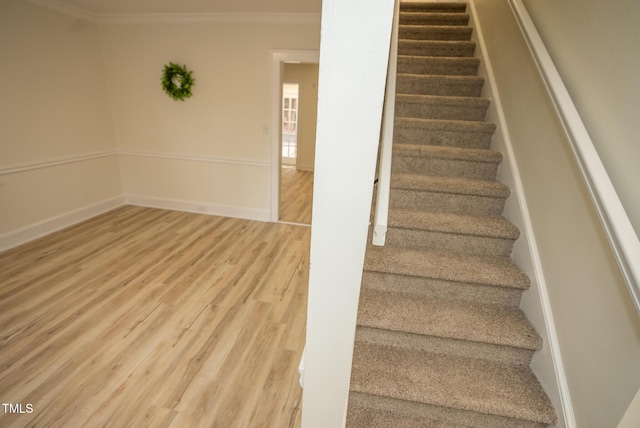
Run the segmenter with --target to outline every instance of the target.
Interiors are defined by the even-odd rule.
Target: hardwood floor
[[[0,427],[103,427],[299,427],[301,394],[297,370],[304,342],[309,256],[310,228],[127,206],[0,254],[0,402],[21,405],[25,413],[9,413],[0,408]]]
[[[283,165],[281,168],[281,191],[280,220],[283,221],[310,225],[312,216],[313,178],[313,172],[297,170],[294,166]]]

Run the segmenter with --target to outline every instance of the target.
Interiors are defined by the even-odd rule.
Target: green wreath
[[[170,61],[169,65],[165,65],[161,81],[163,90],[171,97],[175,100],[179,100],[183,101],[192,96],[191,88],[196,80],[191,77],[192,71],[187,71],[186,65],[181,66]]]

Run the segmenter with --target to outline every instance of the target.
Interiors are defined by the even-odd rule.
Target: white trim
[[[155,152],[137,151],[119,150],[117,154],[123,156],[140,157],[188,161],[224,164],[258,167],[266,168],[270,166],[269,161],[263,161],[250,159],[232,158],[223,158],[195,155],[183,155],[168,153]]]
[[[297,165],[297,169],[301,171],[313,172],[314,170],[315,165],[313,164],[302,164],[298,166]]]
[[[57,0],[29,0],[31,3],[53,10],[62,14],[76,18],[82,19],[90,21],[96,21],[96,15],[86,10],[69,4],[63,1]]]
[[[256,23],[279,24],[312,24],[316,25],[320,23],[320,13],[204,13],[196,13],[114,13],[96,14],[98,24],[129,24],[152,23],[205,23],[209,22],[224,23]]]
[[[73,163],[117,155],[118,153],[114,150],[107,151],[97,152],[80,155],[58,158],[51,160],[38,162],[34,162],[20,165],[5,167],[0,167],[0,176],[9,174],[13,174],[23,172]]]
[[[229,206],[193,201],[188,201],[136,195],[125,194],[116,196],[48,219],[4,234],[0,236],[0,251],[4,251],[79,223],[127,204],[132,205],[197,213],[260,221],[269,221],[270,215],[269,210]]]
[[[281,220],[277,222],[280,224],[281,224],[297,226],[306,227],[310,228],[311,226],[311,224],[305,223],[295,222],[287,221],[283,221]]]
[[[124,198],[120,195],[57,216],[48,219],[4,234],[0,236],[0,251],[6,250],[36,239],[81,222],[124,205]]]
[[[268,222],[270,217],[268,210],[253,208],[229,206],[204,202],[182,200],[140,195],[124,194],[124,200],[125,204],[147,207],[212,215]]]
[[[231,158],[223,158],[195,155],[183,155],[167,153],[153,152],[118,150],[105,151],[54,159],[47,161],[28,163],[14,166],[4,167],[0,167],[0,176],[46,168],[73,163],[113,156],[126,156],[176,160],[224,164],[266,168],[270,166],[269,161],[264,161],[251,159]]]
[[[279,218],[280,178],[281,157],[280,134],[281,123],[280,125],[282,95],[281,97],[283,73],[283,63],[288,62],[310,63],[319,64],[319,50],[271,50],[270,54],[271,58],[270,73],[270,125],[271,155],[271,221],[278,222]]]
[[[549,93],[567,136],[592,200],[596,209],[627,285],[637,311],[640,312],[640,241],[588,133],[570,96],[537,30],[521,0],[508,0]]]
[[[195,23],[199,22],[248,23],[293,24],[320,24],[321,18],[321,13],[283,13],[264,12],[260,13],[228,12],[160,13],[94,13],[59,0],[28,0],[35,4],[55,11],[65,15],[103,24],[129,24],[152,23]]]
[[[304,375],[305,355],[305,350],[303,347],[303,350],[299,364],[298,368],[299,378],[299,384],[301,388],[304,388]]]
[[[505,116],[491,63],[487,51],[481,27],[478,21],[474,0],[469,2],[474,26],[474,36],[478,43],[482,58],[481,64],[483,68],[488,89],[492,94],[492,106],[495,110],[498,118],[498,124],[503,136],[505,155],[503,162],[508,162],[511,171],[512,189],[517,200],[523,228],[521,238],[526,240],[533,270],[532,287],[537,287],[545,328],[546,335],[555,375],[560,401],[562,414],[564,423],[567,428],[576,428],[577,426],[558,338],[547,286],[527,203]]]

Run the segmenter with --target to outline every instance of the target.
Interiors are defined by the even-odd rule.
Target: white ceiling
[[[64,3],[95,14],[159,13],[283,13],[321,13],[321,0],[52,0],[58,3]]]

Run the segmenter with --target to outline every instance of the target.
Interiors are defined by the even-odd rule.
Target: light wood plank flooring
[[[0,254],[0,402],[33,406],[31,413],[9,414],[0,409],[0,427],[272,427],[299,427],[301,391],[296,372],[304,343],[310,228],[291,225],[255,222],[179,212],[126,206],[68,229]]]
[[[311,225],[312,211],[313,185],[314,172],[297,170],[294,166],[283,165],[281,168],[281,188],[280,219],[281,221],[305,224]]]

